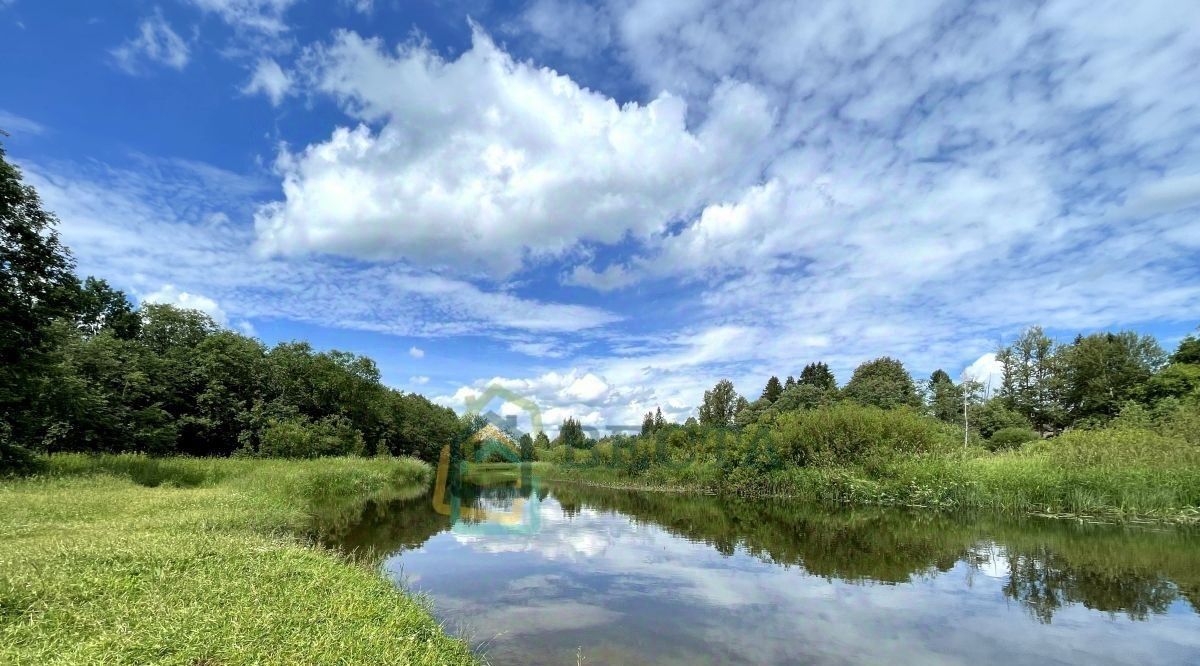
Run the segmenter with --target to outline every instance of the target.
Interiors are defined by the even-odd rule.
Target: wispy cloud
[[[160,12],[156,10],[154,14],[142,20],[139,25],[137,35],[111,51],[114,61],[119,68],[130,74],[146,73],[148,65],[158,65],[181,71],[190,61],[190,50],[187,42],[174,31]]]
[[[219,17],[230,26],[236,29],[272,34],[283,32],[288,29],[283,16],[297,0],[189,0],[194,6]]]
[[[0,129],[13,134],[38,135],[46,132],[47,128],[40,123],[25,117],[0,109]]]
[[[275,60],[268,58],[261,58],[256,64],[250,79],[241,89],[242,93],[247,95],[262,94],[268,98],[273,106],[279,106],[292,89],[293,83],[292,78]]]

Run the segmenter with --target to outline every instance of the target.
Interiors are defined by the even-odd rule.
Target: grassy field
[[[59,456],[50,457],[47,473],[35,478],[0,481],[0,664],[178,664],[190,666],[233,664],[469,664],[477,662],[464,643],[447,636],[419,602],[402,594],[366,563],[354,563],[311,544],[314,523],[354,514],[368,499],[387,500],[423,487],[431,472],[426,464],[408,459],[324,459],[309,461],[154,459],[132,456]]]
[[[637,470],[591,463],[581,454],[573,464],[538,464],[544,477],[585,482],[600,486],[795,497],[812,501],[845,504],[911,506],[938,508],[972,508],[1066,516],[1094,516],[1108,519],[1187,523],[1200,523],[1200,444],[1142,429],[1118,429],[1078,431],[1009,451],[991,452],[978,447],[951,447],[917,452],[877,451],[852,459],[802,465],[783,464],[767,469],[738,467],[714,458],[649,462]]]

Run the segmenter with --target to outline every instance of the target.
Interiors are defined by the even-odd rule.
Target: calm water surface
[[[328,529],[335,544],[383,559],[384,572],[401,587],[427,595],[439,620],[477,645],[491,664],[574,664],[581,653],[585,664],[659,663],[700,664],[1200,664],[1200,533],[1193,530],[1119,527],[1037,519],[1005,519],[877,509],[838,510],[800,504],[610,490],[541,482],[526,475],[523,482],[462,483],[442,498],[437,512],[432,494],[367,509],[360,518]]]

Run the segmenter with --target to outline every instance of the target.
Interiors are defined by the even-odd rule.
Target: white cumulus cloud
[[[380,41],[341,31],[330,45],[314,49],[306,60],[312,87],[339,99],[347,112],[365,122],[382,125],[378,132],[365,125],[337,128],[328,140],[295,152],[281,151],[276,165],[283,178],[284,199],[264,206],[255,217],[260,246],[270,253],[328,252],[370,259],[402,258],[412,263],[482,269],[500,275],[517,270],[526,259],[558,255],[582,241],[613,243],[630,233],[640,236],[658,231],[675,216],[686,213],[725,189],[724,184],[768,132],[774,120],[765,98],[749,85],[727,81],[713,90],[710,115],[695,129],[688,126],[686,104],[665,92],[645,104],[620,104],[547,68],[514,60],[476,28],[471,49],[449,62],[420,44],[401,47],[392,55]]]

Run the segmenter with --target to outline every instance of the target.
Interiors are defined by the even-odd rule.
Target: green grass
[[[353,562],[313,544],[314,525],[352,515],[367,501],[399,497],[429,479],[429,466],[406,459],[323,459],[308,461],[212,459],[152,459],[136,456],[51,456],[44,476],[0,482],[0,664],[178,664],[190,666],[228,664],[469,664],[477,662],[464,643],[447,636],[418,601],[400,593],[369,564]]]
[[[703,459],[656,462],[635,473],[624,469],[584,464],[540,464],[543,476],[603,486],[795,497],[812,501],[843,504],[909,506],[936,508],[977,508],[1013,512],[1200,524],[1200,445],[1140,429],[1118,428],[1094,431],[1075,431],[1051,440],[1032,442],[1020,449],[993,453],[976,446],[911,453],[891,447],[885,451],[825,464],[785,464],[770,470],[750,470]]]

